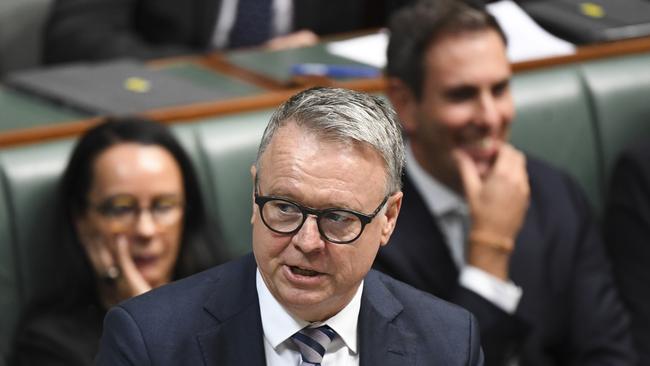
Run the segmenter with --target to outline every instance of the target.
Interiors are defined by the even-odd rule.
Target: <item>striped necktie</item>
[[[291,338],[294,343],[299,348],[302,358],[301,366],[320,366],[326,350],[331,341],[337,336],[336,332],[326,325],[316,327],[309,326],[292,335]]]

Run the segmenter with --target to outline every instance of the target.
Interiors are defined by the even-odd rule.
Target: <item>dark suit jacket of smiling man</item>
[[[343,89],[314,88],[301,92],[290,99],[273,115],[260,144],[257,162],[251,169],[255,185],[255,202],[252,218],[254,256],[250,255],[128,300],[108,312],[96,364],[104,366],[135,365],[270,365],[297,364],[304,356],[292,342],[292,335],[307,327],[325,324],[338,334],[326,350],[322,365],[425,365],[466,366],[484,365],[476,321],[469,312],[370,269],[379,247],[387,243],[398,215],[401,202],[400,179],[404,158],[402,138],[394,113],[383,99]],[[372,214],[369,206],[379,204]]]

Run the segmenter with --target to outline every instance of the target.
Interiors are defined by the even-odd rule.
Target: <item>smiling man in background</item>
[[[478,317],[487,365],[633,365],[635,358],[629,338],[628,319],[613,283],[610,268],[598,231],[590,217],[590,209],[578,187],[564,174],[524,154],[507,141],[514,116],[514,106],[510,88],[511,69],[507,58],[505,37],[495,19],[485,11],[457,1],[422,1],[398,13],[392,20],[388,56],[388,96],[395,107],[408,139],[402,211],[390,244],[381,249],[375,267],[404,282],[465,307]]]

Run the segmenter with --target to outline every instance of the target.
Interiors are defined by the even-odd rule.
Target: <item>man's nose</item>
[[[476,115],[475,119],[478,124],[483,125],[490,128],[498,127],[501,122],[502,117],[499,111],[498,105],[498,101],[492,93],[488,91],[483,91],[480,96],[476,108]]]
[[[311,215],[309,215],[298,232],[294,234],[292,240],[294,245],[304,253],[310,253],[324,249],[325,243],[318,229],[317,218]]]
[[[150,237],[154,235],[157,229],[157,227],[152,214],[150,211],[145,209],[140,212],[136,219],[136,225],[135,229],[137,234],[143,237]]]

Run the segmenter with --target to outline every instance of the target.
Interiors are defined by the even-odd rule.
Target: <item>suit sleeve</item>
[[[631,326],[642,365],[650,364],[650,296],[647,291],[650,284],[650,151],[624,155],[617,164],[612,179],[606,214],[605,229],[607,246],[612,259],[615,277],[623,299],[630,311],[632,319]]]
[[[144,366],[151,365],[151,363],[142,334],[135,321],[127,311],[118,306],[111,309],[107,314],[104,323],[104,328],[100,343],[100,348],[95,361],[95,366]]]
[[[577,248],[572,259],[573,273],[569,280],[573,280],[569,288],[571,304],[570,311],[571,332],[570,338],[572,353],[572,364],[585,365],[632,365],[636,364],[636,356],[629,330],[629,318],[620,298],[618,290],[615,285],[610,261],[606,254],[601,234],[591,218],[590,208],[582,194],[574,184],[569,184],[576,209],[580,216],[577,225]]]
[[[529,328],[526,324],[514,314],[510,314],[501,309],[497,306],[474,292],[457,284],[450,300],[468,310],[477,318],[480,325],[480,337],[485,355],[486,364],[491,365],[497,365],[504,364],[508,358],[514,355],[517,351],[517,346],[525,337]]]
[[[46,27],[45,38],[44,59],[45,63],[54,63],[81,60],[96,60],[120,57],[132,57],[145,59],[190,53],[190,49],[182,45],[170,44],[154,45],[146,41],[136,29],[136,22],[135,18],[139,0],[57,0],[52,6],[50,18]]]
[[[470,357],[468,365],[473,366],[483,366],[485,361],[483,351],[481,347],[481,342],[479,328],[476,320],[470,312],[470,349],[469,353]]]

